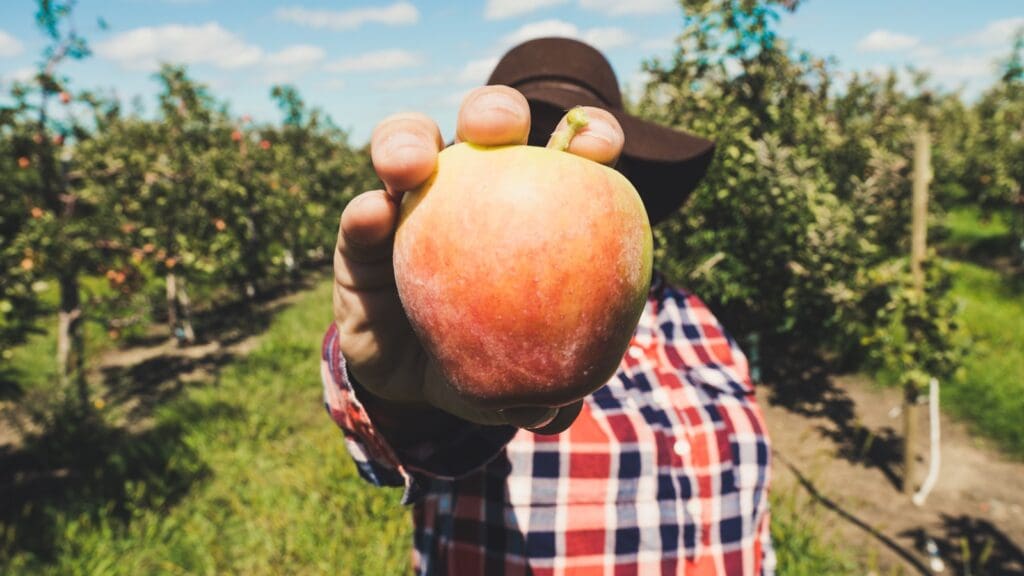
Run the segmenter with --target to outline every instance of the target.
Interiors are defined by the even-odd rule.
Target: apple
[[[236,142],[240,142],[242,140],[243,136],[242,132],[238,130],[234,130],[233,132],[232,130],[231,137],[232,141]]]
[[[29,158],[22,156],[17,159],[17,163],[20,169],[26,169],[30,166],[31,162],[30,162]]]
[[[558,406],[568,404],[598,389],[613,376],[630,341],[646,301],[652,271],[652,235],[646,211],[636,189],[619,172],[595,162],[558,150],[524,146],[484,147],[462,142],[440,152],[436,172],[423,186],[404,195],[394,242],[393,261],[398,294],[414,331],[447,380],[463,396],[485,407],[500,408],[530,405]]]

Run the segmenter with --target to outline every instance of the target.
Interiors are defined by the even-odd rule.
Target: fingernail
[[[397,131],[388,136],[382,144],[386,155],[391,156],[398,154],[401,150],[414,148],[421,150],[427,147],[423,138],[413,133],[402,131]]]
[[[528,429],[532,430],[542,428],[546,426],[552,422],[557,416],[559,411],[557,408],[553,408],[538,421],[526,427]]]
[[[503,111],[515,117],[519,117],[522,111],[517,101],[508,95],[501,92],[495,92],[485,92],[476,97],[474,101],[474,106],[495,110]]]
[[[613,146],[617,144],[618,136],[614,128],[608,123],[598,120],[592,119],[581,134],[599,139]]]

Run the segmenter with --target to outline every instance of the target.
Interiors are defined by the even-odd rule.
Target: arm
[[[371,142],[371,157],[385,189],[363,193],[348,204],[342,215],[335,254],[334,325],[327,335],[332,349],[325,348],[325,395],[329,410],[350,440],[349,447],[361,453],[354,458],[372,460],[379,469],[374,475],[381,480],[389,469],[392,482],[401,477],[407,485],[412,470],[439,477],[477,468],[494,456],[520,427],[556,432],[568,427],[581,404],[568,407],[527,406],[491,411],[467,402],[446,382],[412,331],[396,291],[391,248],[402,192],[417,187],[433,174],[442,140],[436,124],[420,114],[400,114],[386,119],[375,129]],[[523,95],[508,87],[488,86],[469,93],[460,109],[456,139],[483,145],[525,144],[531,127],[529,107]],[[569,152],[612,165],[622,149],[624,135],[613,115],[600,109],[587,109],[591,121],[570,143]]]

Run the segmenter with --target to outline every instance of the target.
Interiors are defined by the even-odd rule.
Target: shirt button
[[[690,445],[688,441],[684,439],[680,439],[675,442],[674,446],[674,450],[677,455],[684,457],[688,455],[690,451]]]

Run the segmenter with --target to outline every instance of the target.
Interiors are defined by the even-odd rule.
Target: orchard
[[[74,3],[40,5],[40,24],[49,39],[45,61],[32,81],[13,85],[9,105],[0,111],[0,169],[4,274],[0,289],[0,351],[6,356],[31,333],[47,330],[49,321],[57,325],[56,367],[64,392],[76,395],[83,411],[90,407],[84,325],[97,324],[108,334],[139,333],[153,323],[164,323],[167,336],[188,345],[203,337],[191,326],[193,310],[239,300],[246,301],[293,282],[307,269],[327,263],[336,230],[336,218],[349,197],[373,184],[366,153],[348,145],[346,134],[315,109],[309,109],[294,88],[279,85],[270,92],[284,115],[281,125],[256,124],[247,116],[235,117],[181,67],[164,66],[156,77],[160,87],[154,119],[126,113],[120,102],[89,91],[75,93],[72,81],[60,73],[67,61],[88,58],[91,50],[67,17]],[[48,293],[56,293],[56,313],[42,302]]]
[[[929,436],[913,436],[919,413],[942,385],[942,420],[1007,470],[1024,470],[1024,324],[1024,28],[1001,51],[994,81],[975,94],[947,88],[921,69],[857,72],[781,38],[780,21],[806,4],[800,0],[681,0],[672,50],[643,60],[644,80],[625,105],[630,113],[716,141],[708,174],[679,211],[651,227],[630,183],[613,169],[539,147],[450,145],[428,184],[405,193],[394,241],[395,288],[413,329],[456,388],[496,408],[577,398],[602,386],[618,368],[650,284],[652,262],[674,284],[702,298],[746,354],[762,407],[806,416],[797,443],[831,433],[825,469],[846,460],[885,477],[850,501],[883,500],[895,508],[924,475]],[[323,419],[317,360],[323,333],[330,321],[330,276],[341,213],[357,194],[380,187],[368,152],[315,103],[317,93],[267,81],[267,116],[237,108],[184,64],[154,64],[147,97],[130,104],[102,86],[84,86],[75,76],[93,57],[93,44],[75,26],[76,0],[38,0],[35,24],[44,41],[31,75],[5,83],[0,98],[0,496],[0,550],[0,573],[322,573],[326,562],[365,573],[398,573],[407,567],[407,519],[389,508],[398,495],[369,493],[340,449],[341,436]],[[773,529],[783,574],[889,573],[844,553],[846,532],[832,548],[820,543],[815,511],[832,510],[853,524],[866,525],[810,473],[794,481],[806,500],[773,495]],[[1010,573],[1024,566],[1019,547],[995,527],[998,512],[1018,522],[1019,476],[982,498],[976,486],[959,488],[966,512],[943,516],[951,535],[937,547],[965,573]],[[891,402],[880,424],[859,418],[853,398],[833,383],[841,377],[870,382],[862,396]],[[908,557],[924,557],[928,541],[911,530],[887,535],[885,521],[871,534],[891,550],[901,541]],[[769,455],[781,477],[803,464],[786,456],[783,437]],[[568,332],[581,352],[555,362],[548,353]],[[945,467],[966,474],[988,461],[963,457]],[[351,530],[352,542],[337,538],[339,525]],[[507,227],[515,228],[521,243],[507,243]],[[576,234],[562,233],[567,222],[582,223]],[[588,185],[566,191],[565,180]]]

